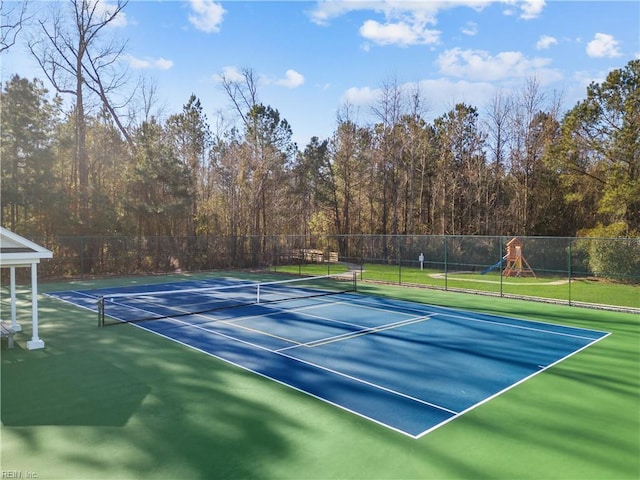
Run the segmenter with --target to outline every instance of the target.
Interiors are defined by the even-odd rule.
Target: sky
[[[385,85],[397,85],[408,93],[418,86],[426,107],[425,116],[429,121],[448,112],[456,103],[464,102],[485,112],[496,93],[516,93],[534,78],[546,95],[561,94],[565,110],[584,98],[589,82],[602,82],[611,70],[624,67],[630,60],[640,59],[640,1],[469,0],[277,1],[233,1],[193,0],[171,1],[131,0],[117,20],[104,34],[126,42],[122,60],[132,78],[143,77],[156,86],[158,99],[166,114],[179,113],[191,94],[197,95],[211,124],[219,111],[230,112],[230,103],[220,84],[220,74],[234,80],[242,69],[251,69],[258,80],[259,101],[278,110],[293,128],[293,138],[303,150],[312,136],[328,139],[336,129],[338,113],[350,105],[352,119],[363,125],[375,121],[373,110]],[[20,42],[2,55],[2,83],[14,74],[45,79],[24,47],[25,32]],[[37,16],[44,14],[53,2],[31,2]],[[101,0],[101,8],[108,10],[115,0]]]

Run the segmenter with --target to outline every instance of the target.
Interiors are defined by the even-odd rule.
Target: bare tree
[[[87,99],[84,87],[94,93],[113,118],[120,131],[132,146],[132,139],[118,118],[116,108],[109,99],[109,94],[121,88],[124,83],[124,75],[117,69],[118,60],[121,56],[124,46],[118,44],[112,39],[103,39],[104,28],[116,22],[129,0],[118,0],[108,8],[104,8],[105,4],[97,0],[70,0],[70,19],[61,8],[56,9],[47,21],[39,20],[39,34],[29,41],[29,48],[46,76],[57,91],[75,97],[75,158],[78,174],[78,211],[81,223],[88,222],[89,183],[86,138],[87,122],[85,108]]]
[[[244,127],[243,141],[247,157],[243,159],[248,167],[245,183],[250,186],[254,212],[252,231],[254,242],[252,248],[255,255],[266,246],[266,234],[278,222],[285,207],[277,208],[279,202],[281,203],[285,195],[280,195],[285,185],[284,179],[286,168],[295,156],[296,146],[291,139],[292,133],[289,123],[282,117],[277,109],[259,103],[257,93],[258,81],[251,69],[243,69],[239,78],[232,78],[224,73],[221,77],[222,87],[227,94],[242,122]]]
[[[379,121],[375,128],[377,139],[377,160],[381,186],[381,192],[380,207],[382,212],[381,225],[381,233],[385,234],[389,233],[397,234],[399,229],[399,184],[398,180],[402,150],[401,139],[395,134],[395,130],[400,121],[404,108],[404,99],[396,78],[383,83],[378,101],[371,109]]]
[[[417,229],[425,226],[420,224],[424,219],[426,205],[424,201],[427,195],[429,178],[430,163],[433,159],[430,153],[432,141],[430,135],[432,131],[423,117],[428,110],[420,89],[420,84],[416,83],[414,87],[408,93],[408,113],[403,115],[401,127],[399,134],[402,135],[404,175],[403,181],[404,205],[403,233],[417,233]]]
[[[484,124],[487,134],[487,148],[493,154],[489,160],[493,162],[492,174],[486,189],[487,196],[485,200],[486,206],[485,231],[489,233],[504,231],[504,222],[508,220],[507,212],[501,211],[506,201],[502,179],[505,171],[506,151],[509,144],[511,135],[510,120],[514,106],[512,97],[499,89],[491,100],[485,113],[485,120]],[[489,212],[497,210],[496,214],[490,215]]]
[[[511,111],[511,130],[509,158],[509,172],[512,180],[514,197],[512,212],[517,216],[514,218],[515,230],[523,234],[528,234],[527,230],[532,223],[530,217],[535,206],[532,201],[536,178],[536,170],[543,157],[543,137],[538,134],[538,119],[541,113],[545,112],[548,104],[546,95],[541,89],[539,81],[534,77],[528,79],[516,96]]]
[[[231,101],[237,114],[240,116],[246,128],[249,126],[249,120],[246,114],[250,111],[258,104],[258,98],[257,91],[258,81],[252,69],[244,68],[240,71],[242,79],[239,79],[223,73],[220,77],[222,87]]]
[[[3,0],[0,1],[0,54],[15,45],[18,36],[26,24],[32,18],[27,12],[29,1],[27,0],[21,2],[6,2]],[[6,7],[7,3],[11,3],[11,7]]]
[[[487,129],[488,137],[489,141],[487,145],[493,154],[493,160],[495,169],[499,171],[503,168],[505,160],[505,149],[509,139],[509,121],[514,101],[501,90],[495,93],[488,106],[485,114],[486,118],[485,125]]]
[[[165,116],[166,105],[160,100],[159,96],[158,87],[154,79],[144,76],[140,76],[136,84],[135,92],[132,95],[131,100],[127,105],[128,129],[132,130],[139,128],[144,122],[148,122],[154,119],[163,119]]]

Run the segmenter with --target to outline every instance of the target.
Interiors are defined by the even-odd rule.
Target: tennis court
[[[607,336],[605,332],[477,313],[360,294],[340,288],[327,291],[325,286],[335,278],[316,277],[290,282],[251,283],[230,279],[221,279],[119,288],[51,292],[51,296],[97,312],[97,300],[102,299],[102,321],[133,322],[137,326],[298,390],[411,437],[418,438]],[[257,291],[263,297],[255,301]],[[246,289],[253,292],[245,297]]]

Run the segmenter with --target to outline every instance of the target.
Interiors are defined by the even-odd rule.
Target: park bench
[[[0,337],[7,337],[8,344],[8,348],[13,348],[14,344],[14,332],[12,328],[4,323],[0,321],[0,330],[1,334]]]

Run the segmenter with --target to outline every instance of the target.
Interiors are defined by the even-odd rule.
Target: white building
[[[29,350],[44,348],[44,341],[39,338],[38,333],[38,293],[37,266],[41,259],[52,258],[52,252],[29,240],[0,226],[0,268],[10,268],[10,303],[11,329],[15,332],[22,331],[22,326],[16,321],[16,283],[15,268],[31,268],[32,339],[26,345]]]

